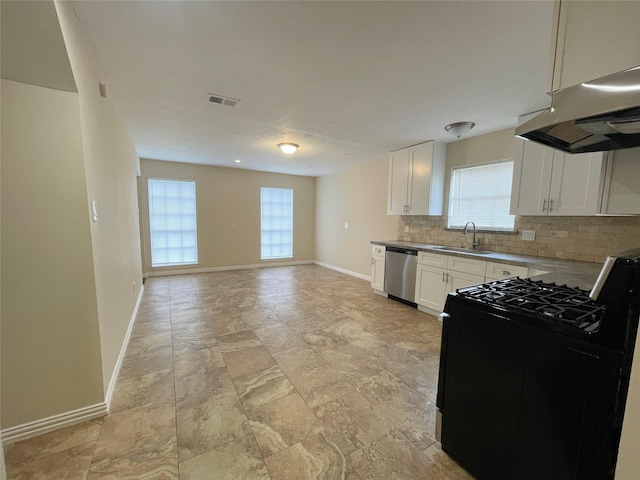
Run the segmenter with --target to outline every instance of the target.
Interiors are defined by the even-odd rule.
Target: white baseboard
[[[126,331],[118,358],[114,367],[112,374],[105,396],[105,402],[107,406],[107,409],[109,409],[118,376],[126,351],[130,339],[131,333],[137,314],[144,290],[144,283],[140,289],[139,294]]]
[[[3,445],[12,443],[63,428],[107,415],[107,404],[104,402],[98,404],[63,413],[35,421],[2,430],[1,435]]]
[[[144,284],[140,290],[123,342],[120,353],[113,371],[112,376],[107,389],[104,402],[63,413],[17,426],[5,429],[0,432],[2,445],[12,443],[80,423],[107,415],[108,411],[108,407],[111,401],[117,379],[122,363],[144,290]]]
[[[285,266],[305,265],[317,263],[312,260],[304,260],[300,261],[268,261],[263,263],[257,264],[242,265],[217,267],[195,268],[166,268],[154,270],[150,272],[146,272],[143,276],[146,278],[159,276],[178,275],[215,272],[237,270],[274,267]]]
[[[317,261],[312,263],[314,263],[320,266],[340,272],[360,279],[365,280],[370,282],[372,277],[364,275],[332,265]]]

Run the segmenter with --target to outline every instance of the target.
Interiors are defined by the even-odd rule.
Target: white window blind
[[[293,222],[293,190],[289,189],[271,188],[262,187],[261,190],[261,259],[292,258]]]
[[[148,179],[148,186],[151,247],[152,267],[196,264],[198,260],[197,249],[196,208],[196,201],[195,182],[191,181],[166,180],[161,179]]]
[[[513,231],[515,216],[509,214],[513,168],[513,160],[454,168],[452,172],[451,180],[448,227],[453,228],[463,228],[468,221],[473,221],[478,229]]]

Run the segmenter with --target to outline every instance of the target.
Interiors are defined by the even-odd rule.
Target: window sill
[[[519,231],[515,230],[501,230],[481,229],[476,229],[476,233],[485,233],[498,234],[517,235]],[[464,228],[451,227],[447,227],[443,229],[446,231],[453,231],[462,233],[464,229]]]
[[[180,263],[166,264],[162,264],[152,265],[151,268],[154,269],[162,269],[166,268],[177,267],[190,266],[199,265],[199,263],[197,262],[190,262],[186,263]]]

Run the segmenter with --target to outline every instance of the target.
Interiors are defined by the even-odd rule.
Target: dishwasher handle
[[[391,247],[387,246],[386,249],[387,252],[392,252],[404,254],[408,255],[417,256],[417,250],[414,250],[396,247]]]

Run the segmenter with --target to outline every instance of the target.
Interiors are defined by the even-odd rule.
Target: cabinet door
[[[640,65],[640,1],[565,1],[561,3],[557,50],[555,57],[555,67],[553,91],[595,79]]]
[[[409,158],[410,169],[409,170],[410,174],[408,193],[408,213],[412,215],[429,215],[429,206],[432,171],[433,141],[410,147]]]
[[[576,154],[569,154],[556,150],[553,157],[553,166],[548,208],[548,214],[558,216],[578,216],[595,215],[598,211],[603,179],[603,152]]]
[[[384,291],[384,279],[385,261],[385,257],[373,256],[371,262],[372,267],[371,274],[371,287],[376,290]]]
[[[640,183],[638,180],[640,177],[640,147],[636,148],[624,149],[611,152],[607,162],[606,174],[601,213],[610,214],[640,214]]]
[[[410,165],[409,148],[389,153],[389,168],[388,191],[388,198],[387,215],[402,215],[406,214],[405,208],[407,204],[407,200],[409,173]]]
[[[485,276],[464,273],[451,271],[447,271],[447,293],[454,292],[458,289],[464,288],[470,286],[479,284],[484,283]]]
[[[513,175],[510,213],[514,215],[546,215],[552,171],[554,150],[550,148],[537,143],[518,139],[517,141]]]
[[[435,311],[440,312],[444,309],[444,304],[446,297],[446,269],[418,264],[417,269],[415,300],[417,304]]]

